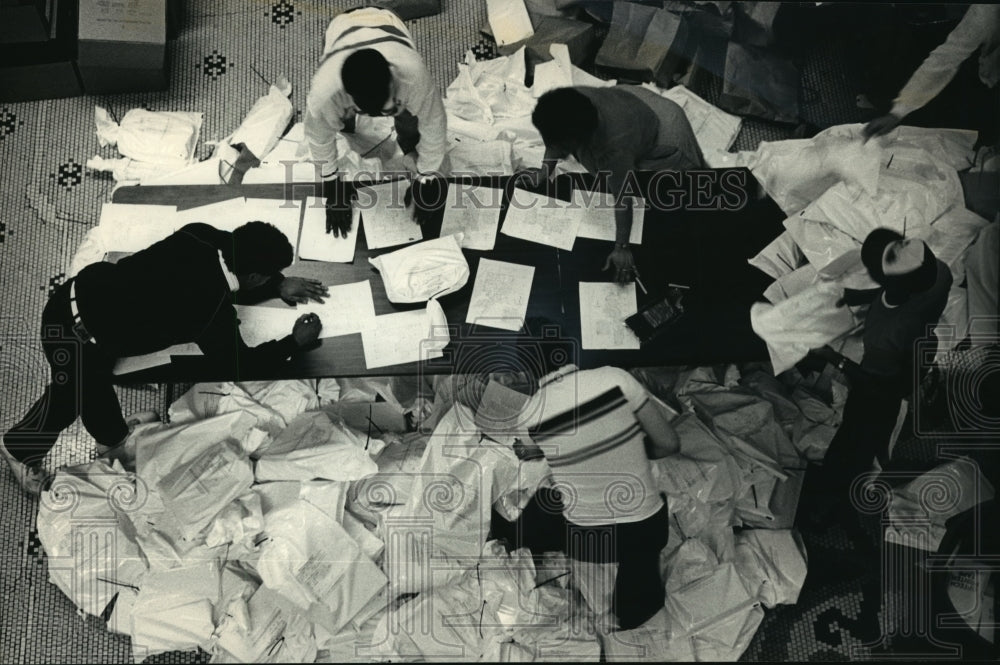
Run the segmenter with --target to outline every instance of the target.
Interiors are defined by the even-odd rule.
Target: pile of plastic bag
[[[863,353],[860,337],[865,309],[836,307],[844,288],[877,288],[860,262],[860,247],[870,230],[886,226],[911,237],[920,237],[953,272],[953,286],[938,327],[939,357],[960,341],[968,331],[967,296],[963,282],[965,253],[987,221],[966,209],[957,171],[971,166],[976,133],[960,130],[901,127],[879,139],[863,142],[861,125],[845,125],[829,128],[811,139],[762,143],[758,150],[741,158],[788,217],[784,224],[786,231],[749,262],[776,280],[763,294],[770,303],[756,303],[750,311],[754,331],[766,341],[775,373],[786,371],[805,356],[809,349],[829,344],[857,362]]]
[[[837,419],[837,388],[825,377],[776,380],[761,369],[728,367],[636,372],[670,412],[687,456],[655,461],[655,480],[670,500],[670,540],[661,557],[668,601],[661,613],[637,631],[611,632],[610,593],[618,564],[585,564],[553,552],[535,558],[525,550],[511,551],[490,536],[491,509],[513,521],[550,474],[545,460],[520,460],[509,445],[485,437],[476,424],[482,381],[459,376],[197,384],[170,406],[170,424],[141,425],[127,444],[135,469],[99,461],[60,471],[39,507],[38,532],[50,560],[50,578],[82,611],[105,619],[109,629],[131,637],[136,662],[165,651],[201,649],[212,654],[212,662],[313,662],[428,660],[594,660],[643,657],[625,647],[638,644],[659,659],[667,652],[734,661],[748,645],[766,607],[795,602],[805,574],[805,551],[787,527],[794,515],[799,468]]]

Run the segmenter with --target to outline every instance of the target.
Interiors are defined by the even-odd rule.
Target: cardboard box
[[[167,87],[166,55],[167,15],[167,0],[80,0],[77,59],[80,74],[86,93],[104,93],[161,90]]]

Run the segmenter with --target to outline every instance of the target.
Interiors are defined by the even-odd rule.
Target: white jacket
[[[413,43],[412,37],[401,20],[391,11],[375,8],[364,8],[337,16],[327,28],[323,59],[313,78],[307,101],[304,128],[312,159],[320,162],[324,177],[336,172],[337,157],[336,136],[343,128],[345,119],[358,112],[353,100],[344,89],[341,78],[341,70],[345,59],[357,49],[370,48],[379,51],[388,62],[395,87],[395,100],[399,113],[406,110],[418,118],[420,137],[417,147],[419,173],[439,171],[447,148],[446,117],[440,92]]]

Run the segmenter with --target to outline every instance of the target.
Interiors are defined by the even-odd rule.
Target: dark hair
[[[255,273],[265,275],[272,275],[291,265],[293,257],[293,249],[286,236],[270,223],[259,221],[252,221],[237,228],[233,233],[233,260],[232,271],[239,276]]]
[[[861,249],[861,259],[869,274],[874,281],[884,286],[886,278],[882,266],[882,260],[885,249],[888,245],[905,237],[890,228],[880,227],[871,231],[865,239]]]
[[[937,278],[937,260],[931,249],[924,243],[924,253],[921,265],[913,271],[900,275],[888,275],[884,277],[884,285],[889,298],[898,302],[905,299],[910,295],[925,291],[933,286]]]
[[[532,114],[532,122],[539,131],[546,145],[563,145],[568,142],[575,143],[587,138],[597,129],[598,123],[597,109],[587,96],[573,88],[559,88],[545,93],[540,97]]]
[[[388,99],[391,75],[388,63],[382,54],[373,49],[361,49],[352,53],[345,59],[341,71],[341,77],[345,91],[349,94],[362,112],[369,115],[380,115]]]

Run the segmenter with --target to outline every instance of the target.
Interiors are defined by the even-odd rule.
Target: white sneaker
[[[0,456],[4,459],[18,483],[24,492],[32,496],[38,497],[50,480],[49,476],[36,465],[28,465],[18,460],[10,453],[1,437],[0,439]]]

